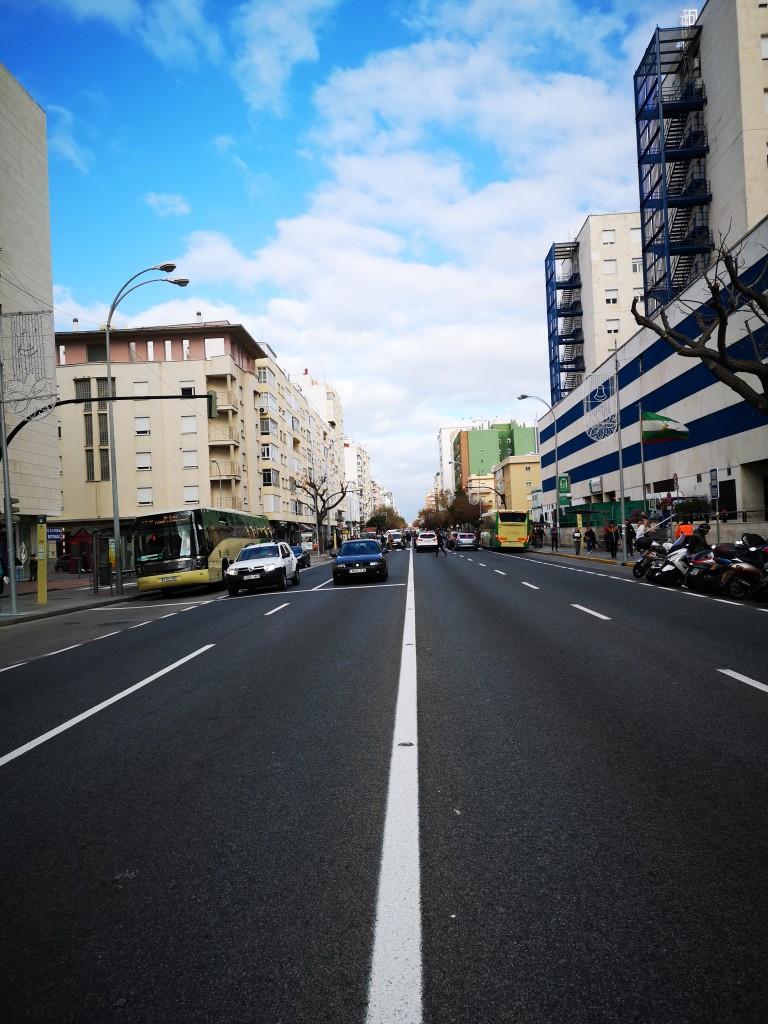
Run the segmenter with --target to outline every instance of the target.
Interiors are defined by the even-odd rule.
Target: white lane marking
[[[147,625],[151,624],[152,620],[147,620],[147,621],[140,623],[134,625],[130,627],[127,628],[131,629],[137,629]]]
[[[507,574],[501,570],[495,569],[493,571],[498,574],[506,576]]]
[[[70,646],[47,653],[40,657],[46,657],[67,652],[75,649],[83,645],[83,643],[78,643]]]
[[[266,613],[265,613],[264,617],[267,617],[289,606],[289,603],[285,603],[279,606],[278,606]]]
[[[17,663],[7,666],[3,668],[0,668],[0,672],[4,672],[18,667],[22,667],[29,663],[23,662],[21,663]]]
[[[118,635],[123,631],[117,630],[119,631],[114,631],[110,633],[98,636],[99,637],[94,637],[92,642],[105,639],[114,636]]]
[[[586,613],[605,621],[610,621],[610,617],[607,616],[585,607],[577,604],[572,604],[572,608],[573,607]]]
[[[487,567],[485,563],[479,563],[478,561],[478,565],[481,567]]]
[[[729,669],[718,669],[717,671],[725,675],[759,689],[768,692],[768,685],[766,685],[737,672]]]
[[[0,766],[5,764],[53,738],[159,678],[165,675],[215,646],[209,644],[188,655],[88,710],[69,720],[22,746],[1,757]]]
[[[378,892],[372,962],[369,982],[367,1024],[422,1024],[422,978],[418,790],[417,697],[417,673],[413,561],[410,557],[399,682]]]
[[[539,587],[521,580],[523,586],[529,587],[531,589],[537,590],[541,589]]]

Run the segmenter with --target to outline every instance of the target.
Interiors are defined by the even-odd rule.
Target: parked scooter
[[[759,565],[745,559],[744,554],[752,554],[744,544],[722,544],[693,557],[685,578],[686,588],[699,591],[705,590],[724,594],[736,600],[742,599],[751,594],[757,595],[765,577],[762,550],[755,547],[755,561],[760,560]]]
[[[685,579],[693,556],[710,548],[707,539],[710,526],[706,523],[701,523],[691,535],[682,535],[672,544],[661,563],[659,559],[650,565],[646,573],[646,578],[651,582],[674,586],[681,586]]]
[[[642,539],[637,546],[640,553],[633,566],[632,573],[637,578],[643,578],[650,567],[659,559],[662,564],[667,552],[671,546],[671,542],[652,540],[648,540]]]

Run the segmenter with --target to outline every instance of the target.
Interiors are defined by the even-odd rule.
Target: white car
[[[437,534],[433,531],[421,531],[417,537],[416,542],[416,552],[425,551],[436,551],[438,547]]]
[[[294,586],[300,583],[300,575],[297,558],[286,543],[280,541],[257,544],[250,544],[245,546],[226,570],[225,579],[228,596],[236,596],[241,588],[252,590],[264,587],[276,587],[282,590],[286,589],[289,578]]]

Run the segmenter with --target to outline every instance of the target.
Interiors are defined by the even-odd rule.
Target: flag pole
[[[621,531],[623,558],[624,562],[628,560],[627,548],[624,488],[624,476],[621,426],[621,408],[619,384],[619,373],[618,346],[616,346],[615,351],[614,386],[616,397],[617,436],[618,442],[619,470],[620,505]]]
[[[641,466],[641,480],[643,504],[643,514],[647,516],[647,498],[645,468],[643,434],[643,419],[642,396],[642,384],[641,386],[641,396],[638,403]],[[641,382],[643,371],[642,353],[638,358]]]

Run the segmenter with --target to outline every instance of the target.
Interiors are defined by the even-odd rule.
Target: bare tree
[[[340,491],[330,493],[327,475],[316,477],[306,476],[296,483],[296,488],[308,496],[310,506],[316,518],[319,534],[317,539],[318,551],[322,552],[322,543],[323,527],[331,510],[335,508],[343,502],[349,489],[349,483],[342,483]]]
[[[711,296],[704,309],[698,308],[693,311],[698,330],[696,338],[690,338],[670,325],[665,308],[660,308],[659,321],[650,320],[638,311],[638,296],[632,302],[632,314],[638,324],[652,331],[665,341],[681,356],[701,360],[715,377],[737,393],[752,406],[768,417],[768,340],[756,337],[753,323],[748,316],[745,325],[752,352],[750,356],[746,340],[739,346],[739,355],[727,349],[729,321],[734,314],[746,312],[754,317],[760,326],[768,327],[768,298],[763,273],[754,284],[748,284],[741,275],[738,254],[723,242],[718,248],[716,261],[704,277]],[[757,377],[763,391],[747,381],[743,375]]]

